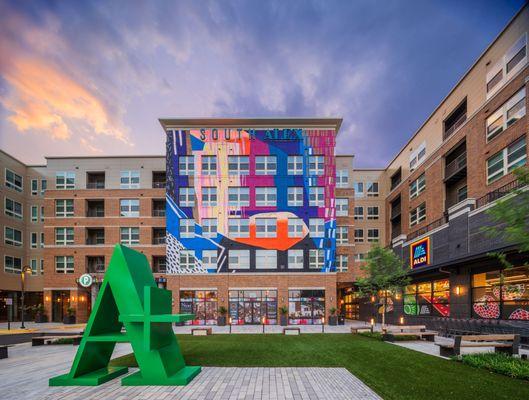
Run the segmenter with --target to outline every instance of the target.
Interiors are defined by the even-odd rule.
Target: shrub
[[[382,334],[379,332],[359,332],[358,335],[364,336],[370,338],[382,341]]]
[[[527,361],[507,355],[499,353],[485,353],[481,354],[470,354],[461,356],[461,361],[465,364],[475,367],[489,370],[499,374],[505,375],[517,379],[529,380],[529,361]]]

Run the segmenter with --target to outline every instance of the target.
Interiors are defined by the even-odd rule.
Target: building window
[[[410,172],[416,169],[426,158],[426,144],[427,143],[423,142],[418,146],[417,150],[413,151],[410,156],[409,166],[410,168]]]
[[[5,197],[5,207],[4,209],[5,215],[21,220],[23,219],[23,209],[22,204],[14,200]]]
[[[379,195],[379,186],[378,182],[368,182],[366,183],[367,191],[367,196],[370,197],[378,197]]]
[[[310,218],[309,221],[309,225],[310,237],[316,238],[320,238],[324,237],[325,233],[325,228],[324,219],[322,218]]]
[[[47,189],[47,181],[46,179],[42,179],[41,182],[41,195],[44,195]]]
[[[303,173],[303,157],[299,155],[294,155],[292,156],[288,156],[287,166],[288,174],[289,175],[302,175]]]
[[[73,217],[74,215],[74,203],[73,199],[59,199],[55,200],[55,213],[56,217]]]
[[[355,196],[356,198],[360,198],[364,197],[364,186],[363,182],[354,181],[353,185]]]
[[[56,172],[56,189],[75,189],[75,172],[67,171],[59,171],[61,172]]]
[[[363,262],[365,259],[365,253],[355,253],[354,258],[355,261],[358,262]]]
[[[355,206],[354,209],[354,219],[357,220],[363,220],[364,218],[364,208],[361,206]]]
[[[33,205],[33,206],[30,207],[31,221],[32,222],[38,222],[38,206]]]
[[[202,267],[206,269],[211,271],[216,272],[217,268],[217,250],[203,250],[202,253]]]
[[[378,242],[379,240],[379,229],[368,229],[368,236],[367,238],[368,242]]]
[[[43,275],[44,273],[44,260],[42,259],[40,259],[40,275]]]
[[[217,325],[218,307],[218,298],[217,291],[191,290],[187,290],[183,291],[180,291],[180,313],[189,314],[195,314],[195,319],[191,321],[187,321],[186,325]]]
[[[362,229],[355,229],[354,232],[355,237],[355,241],[356,243],[360,243],[364,242],[364,230]]]
[[[288,206],[290,207],[294,207],[303,206],[303,187],[288,187]]]
[[[410,184],[409,189],[410,199],[412,199],[416,197],[425,190],[426,186],[425,175],[425,173],[423,173],[415,180]]]
[[[65,245],[70,245],[74,244],[74,228],[72,227],[58,227],[60,228],[55,228],[55,244],[64,246]]]
[[[228,167],[230,175],[249,175],[249,156],[228,156]]]
[[[313,156],[309,156],[308,163],[309,161],[309,175],[314,176],[323,176],[324,172],[324,156],[320,155],[317,155]]]
[[[56,256],[55,259],[55,269],[56,273],[61,273],[65,274],[70,273],[74,273],[74,257],[72,256]]]
[[[288,236],[289,238],[298,237],[303,237],[303,235],[304,223],[302,219],[298,218],[288,218]]]
[[[347,244],[348,242],[348,227],[346,226],[337,226],[336,231],[336,236],[337,244]]]
[[[277,165],[276,156],[256,156],[255,160],[256,166],[256,175],[275,175],[277,171]]]
[[[405,286],[403,301],[404,305],[404,314],[407,315],[435,317],[450,317],[450,286],[448,278],[443,280],[431,281]]]
[[[31,195],[38,195],[38,179],[32,179],[31,182]]]
[[[348,256],[346,255],[338,255],[337,258],[337,272],[347,272],[348,270]]]
[[[217,157],[215,156],[202,156],[201,160],[202,164],[202,175],[210,176],[214,176],[217,175]]]
[[[377,206],[370,206],[372,207],[367,207],[367,219],[370,220],[378,220],[379,218],[379,207]]]
[[[10,170],[6,168],[5,171],[5,186],[19,192],[23,191],[23,177]]]
[[[32,259],[30,260],[31,274],[33,275],[37,275],[38,273],[38,260],[36,259]]]
[[[277,250],[256,250],[256,269],[277,269]]]
[[[21,273],[22,260],[21,258],[5,255],[4,258],[4,272],[8,273],[19,274]]]
[[[196,251],[192,250],[182,249],[184,250],[180,250],[179,259],[179,266],[181,269],[188,270],[193,270],[195,266],[195,252]]]
[[[38,233],[36,232],[31,232],[30,235],[30,244],[31,248],[37,248],[38,246]]]
[[[137,245],[140,243],[139,236],[139,228],[137,227],[124,227],[120,228],[120,240],[121,244],[126,245]]]
[[[44,222],[44,206],[41,206],[40,209],[40,222]]]
[[[277,204],[277,187],[256,187],[255,192],[256,190],[256,206],[264,206],[275,207]]]
[[[289,318],[288,323],[294,325],[320,325],[325,314],[325,290],[289,290]]]
[[[228,187],[228,205],[232,207],[238,207],[236,208],[245,207],[249,206],[249,187]]]
[[[140,187],[140,172],[138,171],[134,171],[129,170],[125,171],[121,171],[120,176],[120,188],[123,189],[139,189]]]
[[[506,82],[508,80],[526,64],[527,60],[527,33],[524,33],[503,56],[495,66],[490,69],[486,77],[487,85],[487,99],[491,97],[501,86],[500,83]]]
[[[349,206],[348,208],[349,202],[348,198],[336,198],[336,216],[348,216],[349,210],[348,212]]]
[[[323,207],[324,205],[324,187],[310,187],[309,190],[309,206]]]
[[[276,218],[256,218],[256,238],[275,238],[277,234],[276,229]]]
[[[465,185],[457,190],[457,201],[460,202],[466,199],[467,199],[468,194],[467,191],[467,186]]]
[[[120,216],[123,217],[139,217],[139,199],[121,199],[120,202]]]
[[[426,219],[426,205],[427,204],[423,203],[414,209],[410,212],[410,227],[418,224],[422,222]]]
[[[230,218],[228,221],[228,230],[230,238],[249,238],[249,219],[235,218]]]
[[[229,250],[229,257],[228,259],[229,269],[250,269],[250,250]]]
[[[312,269],[323,269],[324,267],[324,250],[322,249],[309,249],[309,268]]]
[[[348,188],[349,182],[349,171],[346,169],[336,170],[336,187],[339,188]]]
[[[5,244],[12,245],[12,246],[21,247],[22,245],[22,232],[19,230],[9,227],[6,226],[4,229],[4,240]]]
[[[524,137],[505,148],[491,157],[487,161],[487,183],[489,184],[495,181],[511,172],[516,168],[525,165],[527,156],[526,149],[526,141]]]
[[[288,250],[288,268],[291,269],[303,269],[304,259],[303,254],[303,250],[301,249],[290,249],[292,250]]]
[[[205,218],[207,219],[202,219],[202,233],[203,237],[208,238],[213,238],[217,237],[217,219],[215,218]]]
[[[179,205],[182,207],[194,207],[195,205],[195,189],[192,187],[179,187]]]
[[[180,237],[183,238],[193,238],[195,235],[195,223],[194,219],[185,219],[183,218],[179,220],[180,224],[179,223],[180,231]]]
[[[44,236],[44,232],[41,232],[40,235],[40,247],[43,248],[44,248],[44,242],[45,244]]]
[[[202,190],[202,206],[207,207],[213,207],[217,206],[217,188],[215,187],[203,187]]]
[[[496,137],[522,117],[524,117],[526,113],[526,95],[525,86],[521,89],[503,105],[486,119],[486,131],[487,141],[489,141]]]
[[[236,325],[251,324],[261,324],[264,317],[267,325],[272,325],[277,323],[278,304],[277,303],[277,290],[229,290],[229,315],[232,320],[232,324]]]
[[[475,274],[472,275],[472,317],[476,318],[514,320],[527,320],[527,315],[529,315],[529,267],[526,266],[522,267],[515,267],[503,270],[503,279],[499,270]]]
[[[179,170],[179,175],[186,176],[194,175],[194,156],[190,155],[192,156],[179,156],[178,160]]]

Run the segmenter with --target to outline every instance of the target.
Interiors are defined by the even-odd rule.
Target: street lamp
[[[231,335],[232,331],[232,317],[229,317],[229,332]]]
[[[263,317],[262,320],[262,332],[264,335],[265,331],[266,317]]]
[[[325,327],[324,329],[325,323],[325,319],[324,315],[321,319],[322,331],[323,334],[324,332],[324,331]]]
[[[22,313],[21,318],[21,329],[25,329],[24,321],[25,301],[25,273],[29,272],[30,274],[32,271],[31,267],[30,267],[26,265],[21,270],[21,287],[22,291],[21,300]]]

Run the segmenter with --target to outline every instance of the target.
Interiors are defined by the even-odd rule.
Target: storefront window
[[[195,319],[191,321],[187,321],[185,325],[215,325],[217,322],[217,310],[218,306],[217,291],[197,290],[185,290],[180,292],[180,313],[191,313],[195,314]]]
[[[254,324],[262,324],[264,319],[265,324],[277,324],[277,290],[229,290],[229,314],[233,325]]]
[[[289,290],[289,324],[304,325],[317,325],[322,323],[322,319],[325,314],[325,290]]]
[[[441,316],[446,317],[450,316],[450,286],[448,278],[443,280],[430,281],[406,286],[404,293],[404,312],[406,315],[429,316]]]
[[[502,283],[499,270],[472,275],[472,315],[476,318],[522,320],[529,320],[529,267],[521,267],[504,270],[504,277]]]
[[[347,319],[359,320],[359,301],[358,294],[354,292],[346,292],[342,298],[341,308],[341,312],[345,317]]]

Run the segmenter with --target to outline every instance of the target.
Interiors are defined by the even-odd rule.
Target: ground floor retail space
[[[39,305],[43,303],[43,296],[42,292],[36,292],[26,291],[24,294],[24,307],[22,305],[22,291],[14,291],[0,290],[0,321],[4,322],[11,321],[20,321],[22,316],[22,309],[24,308],[25,312],[24,317],[26,321],[33,319]]]

